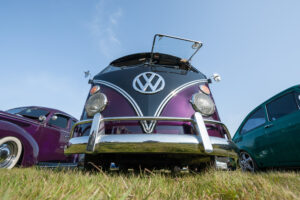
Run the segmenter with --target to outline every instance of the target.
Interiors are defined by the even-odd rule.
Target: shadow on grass
[[[49,171],[49,172],[61,174],[61,173],[68,174],[73,173],[73,174],[90,175],[94,176],[95,175],[101,175],[108,178],[111,177],[119,176],[126,177],[137,177],[144,178],[149,177],[160,176],[168,178],[191,177],[196,175],[199,176],[204,175],[208,173],[213,173],[216,171],[220,171],[222,170],[217,170],[211,167],[206,168],[198,172],[197,172],[190,170],[186,170],[176,171],[168,169],[150,169],[144,168],[134,169],[120,170],[116,169],[104,170],[97,166],[94,166],[94,168],[86,169],[82,168],[84,167],[68,168],[61,167],[53,168],[37,167],[34,168],[38,171]]]

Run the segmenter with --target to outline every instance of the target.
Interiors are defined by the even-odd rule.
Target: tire
[[[243,171],[254,172],[258,171],[258,168],[254,160],[247,152],[243,151],[241,153],[240,151],[239,158],[239,165],[242,170]]]
[[[0,168],[13,169],[11,168],[15,167],[19,160],[21,156],[22,150],[23,150],[21,141],[18,138],[14,137],[5,137],[1,139],[0,140]]]

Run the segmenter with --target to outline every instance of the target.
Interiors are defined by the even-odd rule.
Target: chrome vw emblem
[[[163,78],[159,74],[152,72],[144,72],[135,77],[133,81],[133,88],[137,91],[141,93],[148,94],[153,94],[158,92],[164,89],[165,85],[165,82]]]

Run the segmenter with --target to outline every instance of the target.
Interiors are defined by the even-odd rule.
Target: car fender
[[[0,140],[5,137],[10,136],[16,137],[17,138],[21,141],[23,149],[23,154],[21,162],[21,166],[31,166],[37,164],[38,160],[37,160],[39,152],[39,147],[37,143],[33,137],[26,131],[22,128],[15,124],[6,121],[0,120]]]

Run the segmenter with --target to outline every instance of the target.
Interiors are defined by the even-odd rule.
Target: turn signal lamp
[[[96,93],[100,90],[100,86],[96,85],[97,86],[93,86],[90,91],[90,95],[92,95]]]
[[[200,85],[199,87],[202,93],[203,92],[205,94],[210,95],[211,93],[209,88],[205,85]]]

